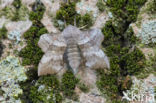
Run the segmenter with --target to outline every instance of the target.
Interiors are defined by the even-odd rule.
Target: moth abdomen
[[[78,69],[80,65],[81,56],[78,46],[75,42],[70,40],[71,41],[67,43],[67,58],[69,65],[74,73],[75,75],[78,71]]]

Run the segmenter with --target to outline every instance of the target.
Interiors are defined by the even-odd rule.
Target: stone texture
[[[60,6],[60,4],[61,0],[41,0],[41,2],[45,5],[46,9],[46,13],[49,14],[55,15],[57,10],[59,10]]]
[[[106,22],[107,20],[108,22],[109,18],[107,14],[105,13],[107,12],[104,12],[98,15],[92,28],[102,28]]]
[[[101,95],[97,88],[89,89],[91,90],[87,93],[85,93],[81,92],[77,87],[75,91],[79,96],[79,101],[77,101],[79,102],[68,99],[66,99],[62,102],[65,103],[107,103],[105,98]]]
[[[32,23],[31,21],[27,20],[25,21],[11,22],[7,23],[6,26],[6,27],[8,31],[8,38],[11,40],[16,40],[17,44],[20,40],[21,42],[21,37],[23,34],[25,32],[31,27]]]
[[[147,60],[148,59],[149,59],[150,54],[152,56],[154,56],[154,50],[151,48],[140,48],[141,50],[144,54]]]
[[[6,16],[2,16],[0,19],[1,23],[0,21],[0,28],[2,28],[5,24],[6,23],[10,21],[4,17]]]
[[[14,0],[1,0],[0,3],[1,1],[0,5],[0,9],[2,9],[9,5],[11,5]]]
[[[31,7],[35,1],[36,0],[22,0],[22,4],[26,5],[26,6],[31,12],[32,8],[33,7]]]
[[[98,8],[97,8],[96,4],[98,0],[80,0],[82,1],[77,3],[76,8],[77,13],[78,13],[83,15],[87,13],[91,13],[92,11],[93,17],[97,17],[99,12]]]
[[[58,33],[60,31],[58,29],[54,27],[51,17],[50,17],[45,13],[41,21],[44,26],[45,26],[49,33]]]
[[[6,26],[6,27],[8,31],[9,34],[10,32],[15,30],[20,32],[22,34],[25,32],[31,27],[32,23],[30,20],[28,20],[24,21],[12,22],[7,23]]]

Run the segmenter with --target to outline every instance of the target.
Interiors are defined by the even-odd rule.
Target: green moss
[[[144,67],[145,62],[145,58],[143,54],[140,50],[136,48],[133,52],[128,53],[124,55],[120,58],[120,65],[123,71],[123,73],[122,71],[123,75],[132,75],[137,74],[142,71],[142,70]]]
[[[83,25],[86,29],[92,26],[93,25],[93,21],[90,14],[86,13],[86,14],[82,16],[80,15],[76,17],[76,23],[78,27],[83,27]]]
[[[3,8],[0,12],[0,17],[3,16],[4,16],[9,19],[10,17],[11,19],[14,15],[14,9],[13,9],[10,7],[7,7]]]
[[[107,95],[112,97],[115,98],[118,96],[119,95],[117,95],[119,91],[118,88],[117,79],[113,79],[116,78],[112,75],[109,75],[105,73],[103,73],[103,74],[100,78],[98,82],[97,80],[97,86],[100,90],[100,92],[101,90],[104,94],[107,93]]]
[[[40,21],[42,19],[44,11],[45,10],[43,4],[34,4],[35,7],[33,8],[37,8],[35,10],[31,12],[29,16],[30,20],[31,20],[33,21],[33,25],[32,26],[28,31],[24,33],[24,38],[26,39],[27,45],[27,46],[20,51],[19,56],[23,58],[23,60],[22,64],[25,65],[33,65],[31,64],[35,65],[35,68],[37,68],[39,62],[43,54],[43,53],[39,47],[38,46],[38,42],[41,35],[47,33],[47,31],[45,27],[44,27]],[[35,15],[37,16],[34,16]]]
[[[62,97],[60,93],[60,87],[59,82],[56,77],[57,76],[52,75],[50,76],[45,76],[41,77],[38,79],[36,84],[34,85],[36,86],[31,87],[30,94],[31,95],[29,95],[33,103],[38,103],[42,102],[47,103],[61,103],[62,101]]]
[[[3,52],[4,45],[2,43],[0,39],[0,58]]]
[[[135,45],[137,39],[134,35],[134,33],[131,27],[129,25],[137,19],[130,17],[126,17],[127,11],[123,11],[122,9],[129,6],[136,5],[137,7],[141,7],[140,6],[138,6],[143,4],[143,2],[135,1],[132,5],[130,0],[129,1],[123,0],[107,0],[107,5],[110,6],[112,12],[115,12],[112,14],[116,16],[114,17],[118,17],[113,20],[111,20],[107,21],[105,25],[102,29],[102,31],[105,37],[105,39],[102,44],[105,49],[105,53],[109,56],[110,62],[110,70],[98,73],[99,79],[97,82],[97,85],[101,92],[108,95],[112,101],[112,102],[116,103],[120,102],[119,98],[121,98],[123,92],[131,87],[131,78],[128,76],[140,74],[139,73],[145,68],[145,58],[143,54]],[[134,15],[133,11],[132,13],[129,14],[134,16]],[[135,15],[137,16],[137,12]],[[121,17],[120,19],[119,17],[120,15]]]
[[[147,6],[147,10],[149,14],[151,14],[156,13],[156,0],[152,0]]]
[[[15,1],[11,4],[17,9],[19,9],[21,6],[22,5],[21,0],[13,0]]]
[[[57,20],[61,20],[61,21],[66,23],[67,25],[72,24],[70,25],[74,25],[74,22],[76,22],[76,26],[80,27],[85,26],[85,28],[88,28],[92,26],[93,25],[93,21],[90,14],[87,14],[83,15],[83,16],[77,13],[75,7],[76,7],[76,3],[74,2],[68,2],[70,3],[65,3],[61,5],[60,9],[57,11],[55,21],[55,26],[58,27],[59,27],[59,24]],[[62,31],[64,28],[62,30],[62,26],[61,29]],[[63,27],[65,27],[64,25]]]
[[[85,93],[89,92],[89,88],[83,83],[79,82],[78,84],[78,88]]]
[[[21,0],[14,0],[14,2],[12,4],[15,9],[16,10],[12,13],[14,14],[12,18],[11,16],[11,20],[14,21],[18,21],[23,19],[22,15],[23,16],[26,16],[26,13],[28,13],[28,11],[26,7],[24,9],[24,5],[23,7]],[[22,8],[22,12],[21,10]]]
[[[96,5],[101,12],[102,12],[106,9],[105,8],[104,0],[98,0],[97,4]]]
[[[13,1],[12,6],[7,6],[3,9],[1,10],[0,15],[1,16],[5,16],[7,19],[11,19],[13,21],[26,20],[24,19],[28,16],[26,15],[30,13],[29,12],[27,8],[27,6],[26,8],[23,4],[22,6],[21,0],[14,0],[14,3]]]
[[[107,0],[106,5],[110,7],[110,9],[114,16],[116,16],[118,18],[122,18],[122,19],[127,21],[129,22],[133,21],[131,22],[135,22],[138,14],[139,12],[139,8],[147,1],[145,0]]]
[[[1,41],[2,39],[6,39],[7,37],[7,30],[5,26],[4,25],[1,29],[0,27],[0,58],[1,56],[2,55],[4,46]]]
[[[20,83],[20,87],[21,87],[23,91],[23,95],[20,96],[20,98],[22,101],[22,103],[42,103],[40,102],[47,103],[61,103],[62,101],[62,95],[59,93],[61,93],[60,88],[60,83],[56,76],[57,75],[50,75],[39,77],[37,75],[37,69],[32,68],[31,67],[27,73],[28,78],[26,82],[22,82]]]
[[[42,19],[45,9],[44,5],[42,4],[35,3],[33,6],[33,10],[34,9],[31,13],[30,11],[29,18],[29,19],[35,23],[36,23]]]
[[[74,75],[71,71],[67,71],[67,72],[63,74],[62,80],[61,87],[62,90],[64,95],[67,96],[67,97],[72,99],[73,97],[74,95],[75,97],[75,92],[74,92],[76,85],[79,81],[77,78],[76,79]]]
[[[7,38],[7,30],[5,26],[3,26],[0,30],[0,39],[4,39]]]

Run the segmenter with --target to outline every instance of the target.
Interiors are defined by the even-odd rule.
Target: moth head
[[[82,32],[79,30],[80,29],[76,27],[71,25],[68,25],[63,31],[62,33],[64,38],[66,39],[64,40],[67,40],[71,38],[75,39],[75,42],[77,37],[78,39],[80,35],[81,37]]]

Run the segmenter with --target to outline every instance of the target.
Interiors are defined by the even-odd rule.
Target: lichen
[[[23,92],[18,83],[22,81],[25,81],[27,78],[26,73],[25,75],[26,69],[22,66],[21,66],[18,58],[17,57],[9,56],[5,59],[0,61],[0,72],[1,70],[0,77],[1,77],[0,81],[0,85],[3,92],[4,92],[2,97],[3,97],[2,103],[21,103],[19,98],[17,97]]]
[[[76,4],[76,11],[78,14],[82,14],[83,15],[87,13],[92,13],[94,18],[96,18],[98,16],[99,12],[97,7],[96,6],[97,1],[89,1],[81,0],[77,3]]]
[[[154,20],[150,21],[146,22],[148,23],[143,23],[141,29],[141,30],[137,35],[140,39],[141,37],[142,43],[147,44],[152,43],[156,43],[156,21]]]
[[[149,103],[154,103],[155,101],[154,97],[155,95],[153,86],[149,86],[145,81],[139,80],[135,78],[133,80],[133,84],[130,90],[125,91],[123,92],[124,96],[123,95],[122,100],[132,101],[136,101],[136,100],[141,101],[145,101]],[[152,83],[155,78],[152,78],[154,79],[150,82]],[[133,96],[135,96],[135,100],[134,97]],[[149,98],[151,99],[148,99]]]
[[[13,40],[17,41],[15,42],[18,43],[19,43],[21,39],[20,40],[21,34],[19,31],[15,30],[11,32],[8,34],[8,39]]]

